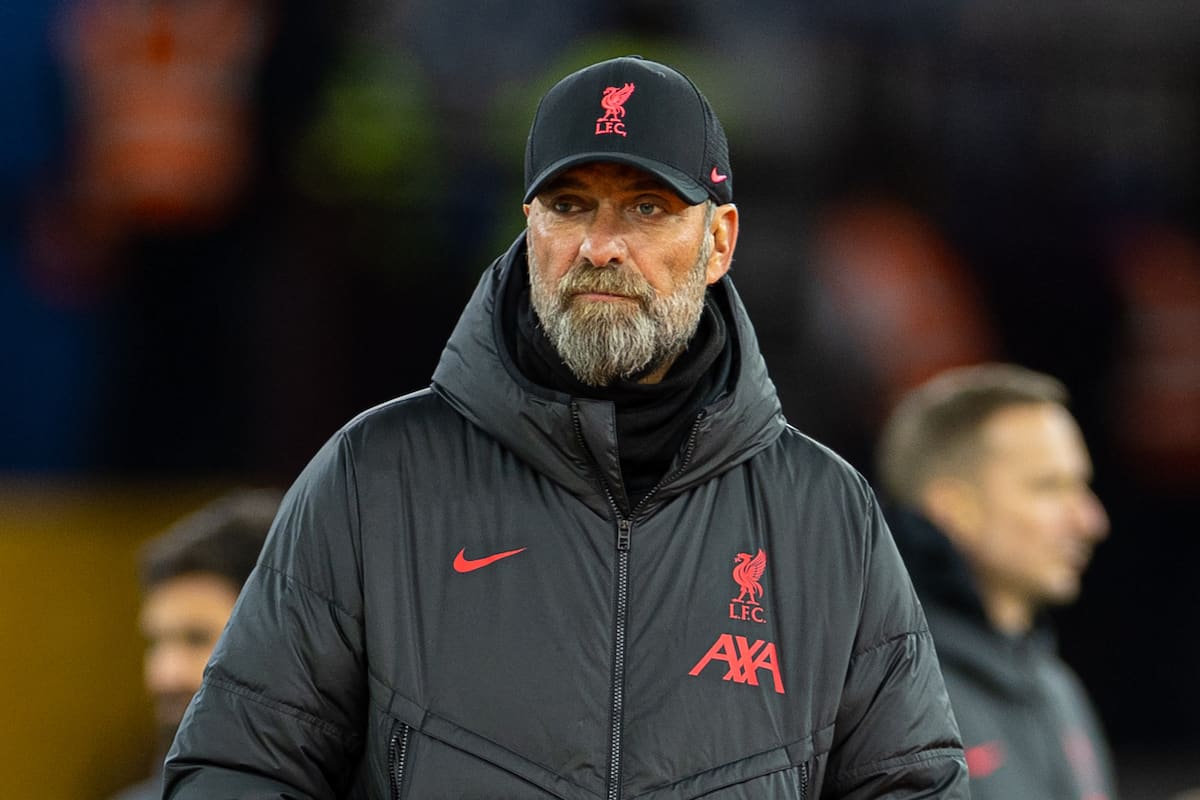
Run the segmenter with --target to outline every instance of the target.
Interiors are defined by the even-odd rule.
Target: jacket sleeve
[[[181,800],[223,798],[330,798],[345,791],[360,756],[365,725],[366,682],[363,641],[360,543],[353,463],[344,433],[326,443],[287,493],[255,569],[247,583],[207,667],[203,684],[189,707],[166,761],[163,797]]]
[[[968,798],[967,771],[959,733],[926,622],[905,568],[869,487],[868,534],[865,583],[856,646],[847,671],[823,795],[846,800],[932,798]]]

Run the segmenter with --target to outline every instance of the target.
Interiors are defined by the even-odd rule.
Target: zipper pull
[[[619,518],[618,524],[617,549],[621,551],[628,551],[630,548],[632,521],[624,518]]]

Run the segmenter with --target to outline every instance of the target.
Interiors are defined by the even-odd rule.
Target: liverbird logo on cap
[[[600,103],[605,112],[596,122],[595,135],[611,134],[627,135],[623,121],[626,112],[624,105],[635,89],[635,84],[626,82],[622,87],[609,86],[605,88]]]

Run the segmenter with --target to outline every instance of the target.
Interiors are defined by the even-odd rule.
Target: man
[[[883,487],[900,508],[890,520],[929,619],[957,719],[962,729],[974,799],[1051,798],[1058,800],[1113,800],[1116,794],[1105,740],[1080,682],[1057,655],[1042,609],[1075,601],[1094,546],[1108,534],[1108,518],[1089,486],[1092,469],[1080,429],[1066,408],[1067,390],[1054,378],[1012,365],[990,364],[946,371],[903,397],[885,426],[878,453]]]
[[[787,426],[743,308],[727,276],[739,229],[727,145],[716,115],[689,78],[661,64],[630,56],[596,64],[565,77],[542,98],[526,144],[526,231],[485,273],[435,369],[432,387],[365,412],[334,436],[298,479],[168,758],[168,797],[656,798],[965,797],[965,764],[938,666],[915,595],[866,483],[842,461]]]
[[[265,489],[232,491],[181,520],[144,546],[140,555],[140,573],[143,595],[138,624],[147,644],[144,665],[145,688],[152,699],[158,735],[155,763],[161,765],[187,706],[201,684],[204,667],[230,615],[242,587],[253,568],[281,499],[280,492]],[[161,797],[161,768],[155,768],[153,776],[121,793],[116,800],[148,800]]]

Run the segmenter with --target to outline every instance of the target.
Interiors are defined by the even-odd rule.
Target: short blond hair
[[[1065,385],[1054,377],[1013,364],[990,363],[946,370],[903,395],[883,426],[877,449],[877,468],[880,485],[892,501],[914,508],[919,507],[922,494],[931,478],[947,474],[967,474],[976,464],[982,449],[981,428],[997,411],[1011,406],[1048,403],[1066,406],[1070,397]]]

